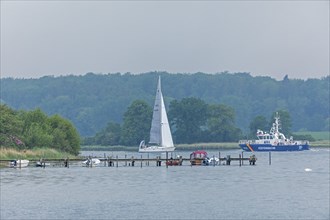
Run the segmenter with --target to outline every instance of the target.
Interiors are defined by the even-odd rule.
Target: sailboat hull
[[[167,147],[151,146],[147,146],[149,147],[139,148],[139,152],[142,153],[157,152],[170,152],[175,150],[175,149],[174,145],[173,147]]]

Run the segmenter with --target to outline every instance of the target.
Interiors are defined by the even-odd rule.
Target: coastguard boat
[[[243,150],[252,152],[255,151],[296,151],[309,150],[309,142],[305,140],[293,140],[292,135],[289,139],[285,137],[285,135],[279,132],[280,124],[280,118],[277,112],[275,118],[275,121],[269,133],[263,131],[258,129],[256,134],[257,138],[256,140],[240,140],[239,145]]]

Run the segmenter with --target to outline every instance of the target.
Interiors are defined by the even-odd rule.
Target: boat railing
[[[246,143],[251,144],[257,143],[256,142],[256,140],[239,140],[239,144],[248,144]]]

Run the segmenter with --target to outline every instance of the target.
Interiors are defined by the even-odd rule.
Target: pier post
[[[166,168],[168,168],[168,162],[167,164],[168,160],[168,152],[166,150]]]
[[[231,159],[230,155],[227,155],[226,160],[226,165],[230,165],[231,161]]]
[[[127,166],[127,159],[126,161],[127,155],[125,153],[125,166]]]
[[[106,167],[106,154],[104,152],[104,167]]]
[[[148,160],[147,161],[147,166],[149,166],[149,152],[147,155]]]
[[[243,150],[241,156],[242,154],[242,166],[244,162],[243,156],[243,152],[244,152]]]
[[[21,158],[19,161],[19,167],[21,170]]]
[[[215,155],[213,155],[213,163],[214,161],[213,165],[214,167],[216,162],[215,159]]]
[[[221,164],[221,154],[219,150],[219,167]]]
[[[141,157],[141,163],[140,167],[142,168],[142,154]]]
[[[269,165],[271,165],[271,151],[269,151]]]
[[[239,166],[241,167],[242,160],[241,159],[241,154],[239,154]]]
[[[118,167],[118,155],[116,155],[116,167]]]
[[[69,157],[67,157],[66,162],[66,167],[69,168]]]

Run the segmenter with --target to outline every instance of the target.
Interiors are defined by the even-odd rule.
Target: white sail
[[[166,147],[172,147],[174,146],[171,133],[169,124],[166,112],[166,110],[162,94],[161,95],[161,146]]]
[[[175,148],[173,142],[169,124],[168,121],[166,110],[161,89],[161,80],[159,76],[155,101],[154,105],[153,116],[151,125],[149,146],[145,146],[144,141],[141,141],[139,149],[139,152],[159,152],[174,151]]]
[[[151,144],[155,144],[160,145],[161,143],[161,132],[160,134],[161,128],[161,121],[162,101],[161,84],[160,79],[159,77],[158,83],[155,101],[153,110],[153,114],[151,126],[150,135],[150,139],[149,143]]]

